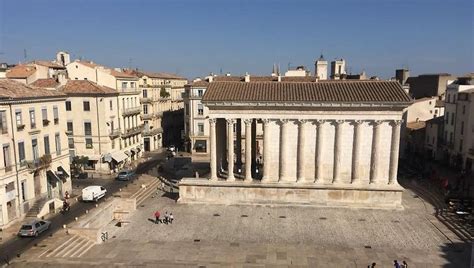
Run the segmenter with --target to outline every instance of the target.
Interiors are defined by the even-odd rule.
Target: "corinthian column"
[[[288,127],[289,120],[287,119],[284,119],[280,120],[281,127],[280,148],[280,159],[279,157],[280,165],[280,176],[279,181],[287,181],[289,176],[288,175],[288,154],[289,150],[288,145],[288,131],[289,125]]]
[[[215,118],[211,118],[210,120],[209,118],[210,130],[210,154],[211,152],[210,159],[210,163],[211,175],[210,180],[216,180],[218,179],[217,174],[217,163],[216,142],[216,120]]]
[[[380,158],[380,137],[381,125],[384,121],[377,120],[373,122],[373,132],[372,147],[371,162],[370,183],[373,184],[377,183],[378,178],[379,174]]]
[[[245,127],[245,182],[251,182],[252,180],[252,163],[251,165],[252,159],[252,123],[253,119],[244,119]]]
[[[228,174],[227,181],[235,181],[234,172],[234,130],[233,132],[234,128],[235,119],[226,119],[227,123],[228,146]]]
[[[361,133],[362,125],[363,122],[361,120],[357,120],[353,122],[354,130],[353,146],[352,155],[352,183],[356,183],[360,182],[360,173],[359,169],[360,161],[360,154],[362,137]]]
[[[397,180],[398,161],[399,155],[400,130],[401,120],[396,120],[391,123],[392,127],[391,146],[390,157],[389,178],[389,184],[394,184]]]
[[[324,140],[324,126],[325,120],[318,120],[316,121],[317,125],[317,142],[316,163],[316,175],[315,182],[322,182],[323,180],[323,166],[324,150],[323,146]]]
[[[334,153],[334,166],[333,179],[333,183],[339,183],[341,178],[340,179],[341,173],[341,157],[342,151],[341,153],[342,133],[342,129],[344,121],[342,120],[337,120],[334,122],[335,126],[335,132]]]
[[[306,130],[307,120],[299,120],[298,142],[297,166],[297,182],[303,182],[305,179],[305,159],[306,137]]]
[[[271,166],[270,162],[271,157],[270,148],[270,119],[263,119],[264,129],[264,148],[263,161],[264,169],[263,173],[262,182],[268,182],[270,179]]]

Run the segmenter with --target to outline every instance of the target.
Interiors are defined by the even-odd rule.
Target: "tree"
[[[166,98],[170,97],[170,94],[165,90],[167,89],[163,87],[162,89],[161,87],[160,93],[160,97],[162,98]]]
[[[87,156],[77,156],[73,157],[71,165],[72,169],[75,173],[80,173],[85,165],[88,163],[89,159]]]

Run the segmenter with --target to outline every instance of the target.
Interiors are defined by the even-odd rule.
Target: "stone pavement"
[[[34,263],[35,267],[51,267],[63,265],[78,267],[98,265],[105,266],[176,267],[355,267],[365,267],[372,262],[376,262],[378,267],[391,267],[393,260],[406,260],[413,267],[469,267],[471,250],[470,245],[459,240],[432,217],[433,208],[408,190],[404,194],[404,211],[330,208],[298,207],[190,205],[177,204],[174,200],[163,197],[148,198],[132,216],[130,224],[124,227],[115,227],[112,222],[109,238],[105,243],[94,246],[86,252],[77,253],[81,258],[53,257],[46,257],[44,253],[46,249],[39,246],[20,258],[14,263],[14,267],[27,267]],[[153,212],[156,210],[173,212],[176,221],[171,225],[155,224],[151,222]],[[57,237],[59,243],[64,241],[67,237]]]

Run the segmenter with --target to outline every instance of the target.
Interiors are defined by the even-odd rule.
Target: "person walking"
[[[403,261],[402,264],[402,268],[408,268],[408,265],[406,261]]]
[[[170,223],[171,225],[174,219],[174,217],[172,213],[170,213],[169,218]]]
[[[397,260],[394,260],[394,268],[401,268],[400,265]]]
[[[167,211],[166,210],[164,217],[164,223],[167,224],[168,224],[169,220],[169,216]]]
[[[155,224],[157,224],[161,221],[160,218],[160,213],[157,209],[157,212],[156,210],[154,214],[155,218]]]
[[[368,268],[375,268],[376,267],[376,263],[374,261],[372,264],[367,267]]]

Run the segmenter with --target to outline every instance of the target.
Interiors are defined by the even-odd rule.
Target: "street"
[[[51,236],[64,225],[73,222],[75,218],[85,213],[86,210],[90,210],[95,208],[95,203],[77,202],[71,206],[70,211],[64,214],[59,213],[51,218],[47,219],[51,221],[51,226],[49,230],[43,233],[38,237],[34,238],[24,237],[15,237],[6,241],[5,243],[0,245],[0,264],[8,263],[12,259],[21,254],[36,244],[38,244],[44,239],[49,236]],[[119,181],[112,178],[108,179],[98,178],[96,175],[95,178],[89,178],[85,179],[73,180],[73,193],[77,194],[81,192],[81,189],[89,185],[97,185],[104,186],[107,190],[107,196],[112,196],[122,188],[134,181]],[[165,153],[158,153],[153,155],[153,157],[147,161],[139,164],[136,170],[137,175],[146,174],[164,158]],[[98,203],[104,202],[104,199],[100,199]],[[71,198],[77,197],[76,195]]]

